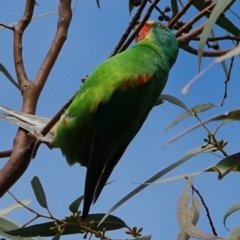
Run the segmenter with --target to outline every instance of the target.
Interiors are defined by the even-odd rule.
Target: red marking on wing
[[[124,86],[126,88],[128,88],[130,85],[130,80],[129,79],[125,81]]]
[[[145,24],[139,32],[135,39],[136,39],[136,42],[138,42],[144,39],[145,39],[146,35],[148,34],[151,29],[151,25],[147,23],[145,23]]]
[[[136,83],[138,84],[142,84],[144,81],[143,77],[140,75],[138,75],[137,78]]]
[[[146,74],[145,79],[147,83],[151,78],[153,76],[150,74]]]
[[[136,84],[138,85],[146,83],[151,79],[152,75],[151,74],[147,74],[145,75],[138,75],[136,79]]]

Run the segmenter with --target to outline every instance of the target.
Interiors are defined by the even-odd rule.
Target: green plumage
[[[107,60],[94,70],[82,87],[73,101],[63,115],[57,125],[49,132],[45,138],[45,142],[49,142],[50,147],[55,148],[60,148],[70,166],[77,163],[87,167],[84,195],[84,203],[82,215],[83,220],[88,214],[91,204],[96,201],[114,168],[122,156],[125,150],[142,126],[148,115],[162,91],[167,81],[168,75],[171,68],[176,60],[178,53],[178,43],[174,34],[160,23],[153,21],[148,21],[143,27],[136,38],[137,44],[129,49]],[[24,113],[0,106],[0,118],[13,123],[31,132],[40,132],[42,128],[46,125],[49,119],[43,118],[29,114]]]
[[[105,61],[90,75],[77,95],[60,120],[55,137],[51,143],[51,147],[60,147],[68,162],[71,165],[78,162],[82,165],[87,167],[84,199],[83,218],[87,216],[91,203],[96,201],[100,193],[112,171],[127,147],[142,126],[154,104],[165,86],[169,72],[177,57],[178,51],[178,43],[175,37],[169,29],[158,23],[153,21],[148,21],[139,34],[140,40],[135,46]]]

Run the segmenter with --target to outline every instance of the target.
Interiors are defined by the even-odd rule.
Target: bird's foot
[[[29,131],[28,135],[32,140],[36,140],[35,141],[32,152],[32,158],[35,158],[37,151],[40,145],[41,144],[43,143],[47,145],[49,149],[50,148],[51,150],[51,147],[49,143],[49,139],[48,141],[40,132],[36,132],[36,130],[34,133],[30,132]]]

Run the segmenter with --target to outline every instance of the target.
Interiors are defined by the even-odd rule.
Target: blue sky
[[[131,18],[128,11],[128,1],[118,1],[104,0],[100,1],[101,9],[98,9],[95,0],[81,0],[78,4],[71,23],[67,40],[51,73],[38,103],[37,114],[41,116],[52,117],[66,101],[74,94],[81,84],[81,78],[89,74],[103,61],[108,57],[113,50]],[[187,151],[202,144],[206,134],[205,130],[199,129],[161,150],[164,143],[181,131],[194,124],[198,121],[192,117],[168,131],[163,130],[182,113],[183,109],[166,102],[162,105],[153,109],[143,127],[132,142],[118,165],[111,176],[109,181],[116,180],[111,184],[106,186],[96,204],[92,206],[91,213],[107,212],[114,204],[137,186],[134,182],[143,182],[156,173],[179,159]],[[45,213],[44,209],[39,206],[32,191],[30,182],[34,175],[39,177],[44,187],[50,209],[56,217],[62,218],[70,214],[68,207],[72,201],[83,194],[85,174],[85,168],[75,165],[70,168],[59,150],[49,150],[46,146],[42,145],[39,150],[37,156],[31,163],[23,177],[12,187],[11,191],[19,200],[31,198],[31,207],[40,212]],[[119,208],[113,214],[121,218],[130,226],[143,227],[143,235],[153,235],[152,239],[175,239],[179,231],[176,214],[177,202],[186,184],[185,179],[172,183],[150,186],[138,194]],[[221,65],[214,66],[194,84],[187,95],[182,95],[181,90],[198,72],[197,57],[180,50],[178,58],[170,74],[167,85],[163,93],[172,95],[180,99],[189,107],[208,102],[217,104],[221,102],[224,90],[224,82],[225,78]],[[225,237],[229,234],[223,226],[223,216],[228,207],[239,201],[238,187],[234,184],[240,181],[239,173],[231,173],[219,182],[216,173],[206,173],[194,178],[195,187],[200,191],[209,209],[217,232],[220,236]],[[57,14],[32,21],[24,34],[23,43],[23,51],[24,61],[28,77],[33,80],[48,50],[56,30],[57,20]],[[223,107],[214,109],[201,115],[202,119],[239,107],[239,84],[237,72],[238,68],[234,67],[229,86],[228,97]],[[198,171],[217,163],[221,159],[211,154],[204,154],[196,157],[169,173],[166,177]],[[15,79],[12,46],[12,32],[8,30],[0,30],[0,61],[9,71]],[[20,93],[1,73],[0,104],[16,109],[20,109],[22,102]],[[11,23],[18,21],[22,14],[25,1],[1,0],[0,7],[5,10],[0,12],[0,22]],[[225,125],[219,132],[217,137],[230,140],[226,150],[229,154],[238,152],[239,123],[235,122]],[[5,122],[0,122],[0,151],[10,149],[17,128]],[[57,10],[58,1],[39,0],[34,12],[34,16]],[[24,209],[14,211],[7,216],[21,223],[27,222],[33,216]],[[203,207],[198,227],[205,232],[212,233]],[[0,209],[8,206],[15,201],[7,194],[0,200]],[[107,233],[108,237],[120,239],[127,238],[123,230]],[[237,213],[228,219],[227,226],[231,229],[238,225]],[[206,66],[214,59],[204,59],[202,67]],[[164,8],[169,1],[161,1],[160,7]],[[155,11],[150,19],[157,19],[158,15]],[[214,131],[216,124],[209,124],[209,128]],[[196,12],[192,11],[184,19],[188,19]],[[6,159],[1,159],[0,167],[5,164]],[[70,239],[78,239],[78,235],[72,235]],[[235,65],[239,64],[239,58],[236,58]],[[222,32],[216,28],[217,33]]]

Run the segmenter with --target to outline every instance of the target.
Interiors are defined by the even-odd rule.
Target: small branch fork
[[[39,218],[43,218],[52,220],[52,221],[56,222],[56,227],[49,228],[53,231],[53,233],[61,235],[64,231],[67,226],[78,226],[79,228],[79,232],[83,233],[85,237],[84,238],[85,240],[88,234],[93,234],[98,238],[104,240],[111,240],[111,238],[107,237],[104,232],[107,230],[97,231],[91,228],[94,221],[92,221],[89,223],[82,221],[80,216],[81,212],[80,211],[75,213],[71,216],[65,218],[64,220],[54,217],[49,208],[47,208],[48,213],[49,215],[42,214],[29,207],[25,205],[20,201],[9,191],[8,192],[13,199],[19,204],[27,210],[32,213],[36,215],[26,223],[22,226],[25,227],[34,221]],[[125,223],[125,228],[127,229],[126,233],[131,235],[135,238],[137,238],[141,236],[142,228],[137,229],[137,227],[133,227],[132,229],[127,225]]]
[[[202,33],[205,23],[196,28],[192,31],[190,31],[186,34],[182,35],[188,28],[192,28],[192,26],[202,18],[208,14],[212,11],[216,4],[216,2],[214,2],[201,11],[195,16],[190,20],[183,25],[175,34],[178,39],[179,44],[180,48],[194,55],[198,55],[198,50],[190,46],[190,41],[199,41],[200,39],[198,36]],[[179,20],[188,10],[193,4],[195,0],[189,0],[185,6],[169,21],[168,26],[169,28],[173,28],[173,27]],[[231,50],[232,49],[226,49],[228,50],[208,51],[204,51],[203,54],[204,57],[216,57],[221,56]],[[207,41],[228,40],[235,40],[239,41],[240,37],[232,36],[221,36],[219,37],[211,37],[207,39]]]
[[[31,21],[36,3],[35,0],[26,0],[25,10],[23,16],[15,28],[10,28],[14,34],[14,41],[13,45],[14,51],[14,63],[17,76],[23,99],[22,111],[28,113],[34,114],[36,109],[38,98],[47,80],[47,78],[56,60],[67,37],[68,30],[72,17],[71,4],[71,0],[61,0],[59,3],[59,19],[56,33],[51,46],[41,67],[34,81],[32,83],[28,78],[25,69],[22,54],[22,40],[24,32]],[[26,131],[20,128],[17,133],[14,140],[14,144],[11,156],[5,165],[0,171],[0,197],[2,197],[8,190],[22,175],[26,170],[31,160],[32,152],[34,146],[34,142],[29,143],[29,139]]]

